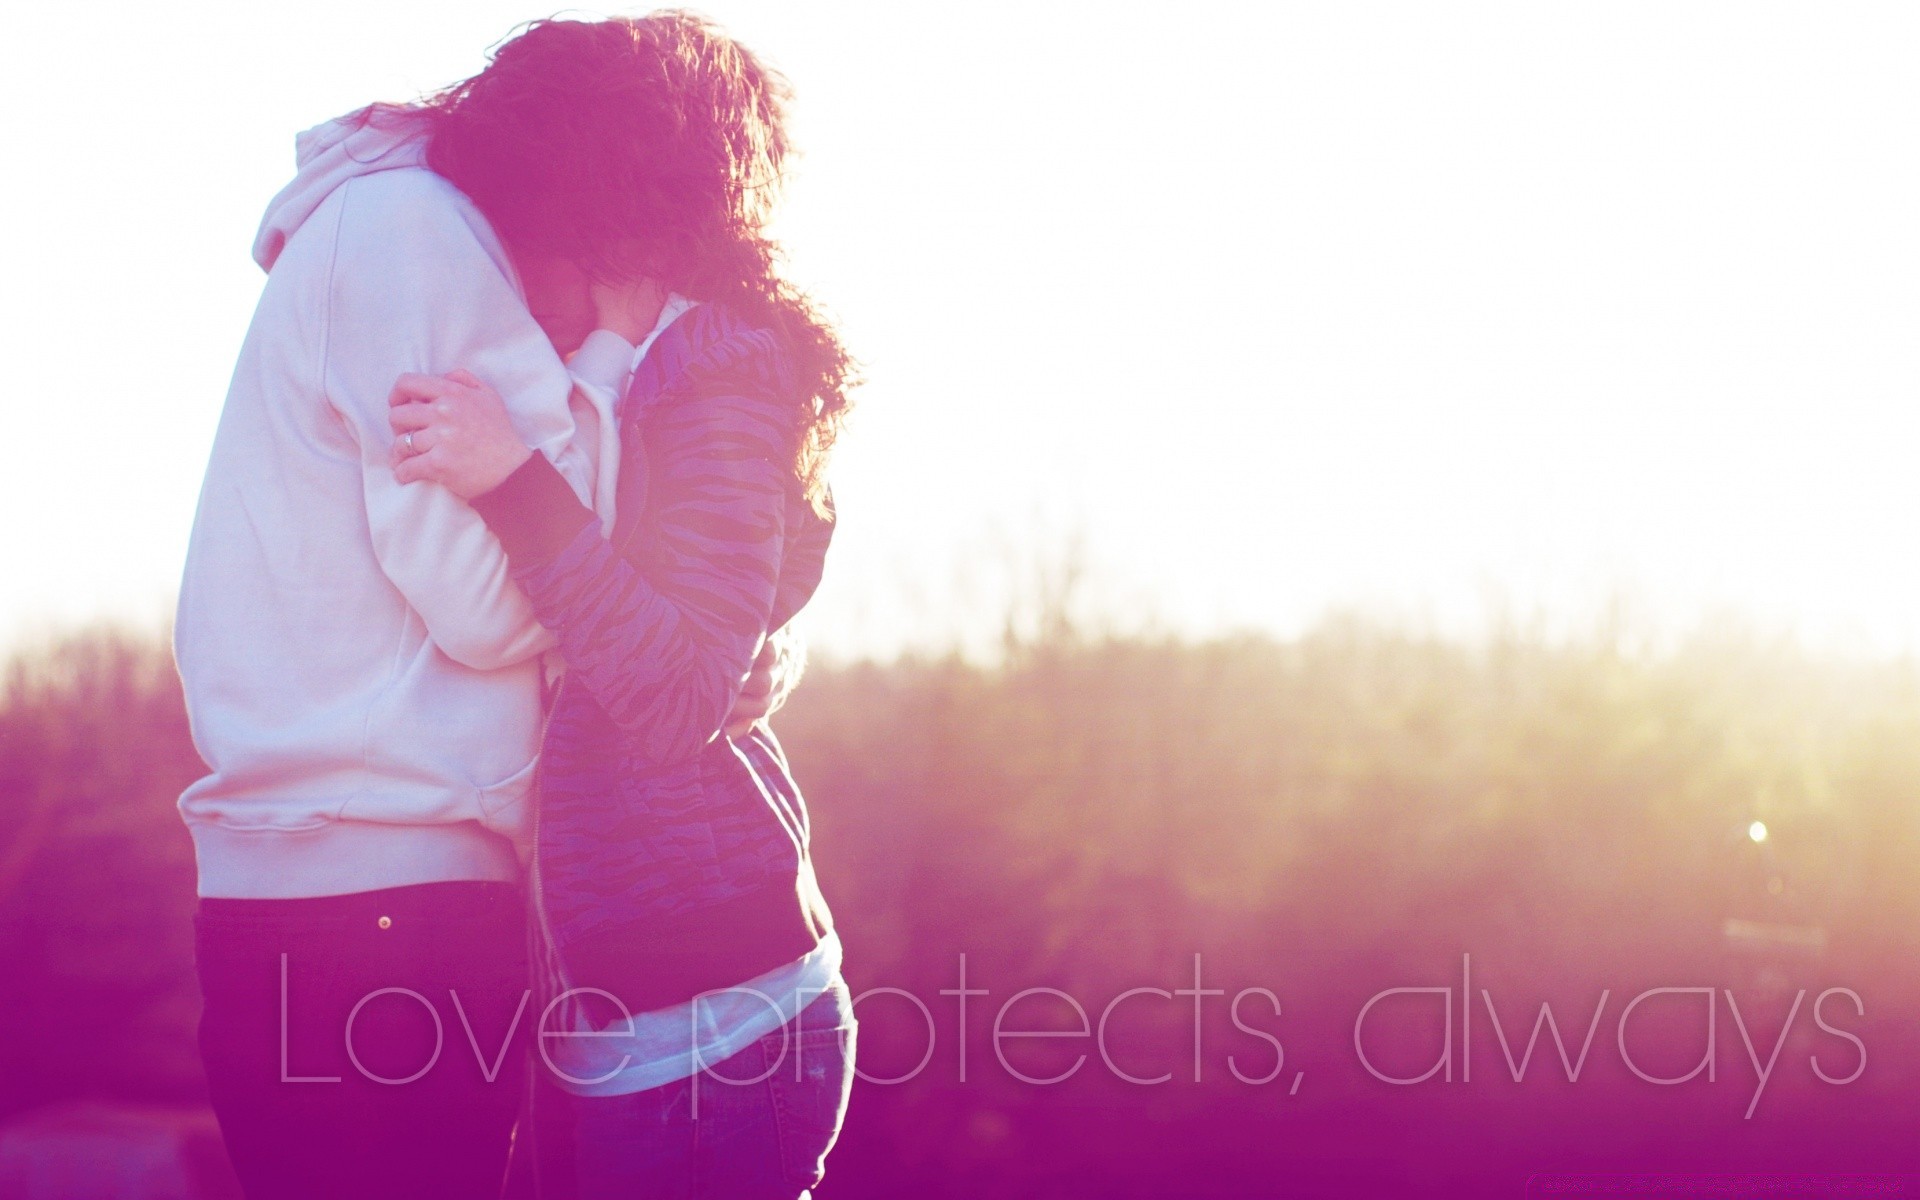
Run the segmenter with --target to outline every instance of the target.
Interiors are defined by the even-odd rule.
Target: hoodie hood
[[[339,186],[355,177],[395,169],[425,167],[431,117],[422,111],[387,105],[373,105],[309,129],[296,136],[296,176],[269,204],[253,245],[253,259],[265,270],[271,270],[287,241]]]

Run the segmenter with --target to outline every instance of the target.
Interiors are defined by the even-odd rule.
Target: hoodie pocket
[[[529,797],[539,761],[537,756],[523,767],[498,782],[488,785],[476,785],[482,811],[489,817],[495,816],[517,805]]]

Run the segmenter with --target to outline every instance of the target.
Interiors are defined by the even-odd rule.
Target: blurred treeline
[[[813,808],[816,858],[847,947],[851,983],[907,990],[926,1004],[938,1037],[928,1064],[904,1084],[862,1083],[822,1196],[1377,1195],[1407,1184],[1475,1184],[1508,1196],[1532,1170],[1910,1170],[1920,1105],[1920,669],[1907,662],[1840,663],[1757,637],[1709,633],[1654,651],[1612,632],[1568,640],[1510,631],[1469,643],[1336,618],[1296,640],[1092,638],[1055,625],[987,665],[953,656],[817,666],[776,723]],[[7,670],[0,745],[0,1115],[67,1096],[194,1098],[191,852],[172,801],[198,770],[163,642],[98,630],[19,654]],[[1615,1020],[1628,997],[1661,986],[1732,988],[1763,1063],[1799,988],[1809,991],[1753,1120],[1742,1120],[1757,1079],[1723,1000],[1718,1010],[1716,1078],[1663,1088],[1630,1077],[1615,1046]],[[1472,954],[1471,1078],[1396,1088],[1356,1065],[1352,1021],[1369,996],[1389,987],[1459,987],[1464,953]],[[1093,1057],[1061,1085],[1020,1083],[995,1059],[993,1016],[1016,991],[1049,986],[1077,997],[1093,1020],[1123,990],[1194,988],[1195,954],[1204,964],[1203,1080],[1193,1081],[1194,1000],[1138,997],[1115,1014],[1108,1039],[1120,1069],[1168,1083],[1124,1084],[1085,1041],[1022,1041],[1006,1051],[1015,1068],[1040,1077]],[[1545,1040],[1524,1085],[1509,1080],[1478,992],[1491,990],[1517,1055],[1544,1000],[1576,1053],[1602,988],[1612,989],[1581,1083],[1570,1086]],[[899,995],[878,993],[861,1005],[863,1067],[877,1077],[910,1073],[927,1047],[927,1020]],[[1414,1075],[1433,1061],[1439,1026],[1412,1008],[1383,1011],[1375,1055]],[[1810,1004],[1827,987],[1853,988],[1867,1010],[1825,1009],[1869,1048],[1867,1071],[1845,1087],[1817,1082],[1808,1057],[1845,1076],[1857,1061],[1847,1042],[1815,1031]],[[1649,1012],[1643,1064],[1682,1074],[1700,1055]],[[1239,1015],[1285,1044],[1285,1069],[1273,1083],[1245,1084],[1275,1067],[1274,1047],[1228,1020],[1234,992],[1259,987],[1276,994]],[[1072,1012],[1041,997],[1017,1007],[1008,1028],[1073,1028]],[[1731,943],[1729,917],[1795,933],[1773,948]],[[955,998],[961,954],[969,976],[966,1081],[961,1083]]]

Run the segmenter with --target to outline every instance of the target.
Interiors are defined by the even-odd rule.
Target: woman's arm
[[[489,414],[498,399],[476,381],[450,384],[419,413],[395,412],[395,428],[410,428],[429,449],[398,462],[396,475],[439,479],[469,500],[505,546],[512,575],[532,602],[539,621],[552,631],[578,685],[587,688],[645,757],[664,762],[690,758],[715,738],[730,715],[765,639],[780,571],[791,471],[787,408],[774,398],[763,347],[727,341],[709,349],[648,426],[654,513],[645,547],[630,542],[622,554],[545,458],[506,444],[501,421]]]

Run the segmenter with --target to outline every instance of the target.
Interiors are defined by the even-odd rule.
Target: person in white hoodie
[[[521,874],[531,832],[530,792],[542,719],[543,654],[552,641],[511,579],[500,543],[473,510],[441,486],[401,486],[390,464],[389,398],[397,376],[468,368],[505,398],[516,431],[554,464],[584,502],[607,514],[618,458],[611,413],[635,351],[619,334],[592,328],[594,285],[576,266],[505,245],[471,201],[426,165],[431,126],[415,111],[378,105],[299,136],[297,178],[270,204],[253,250],[268,276],[230,386],[204,481],[181,587],[174,642],[195,744],[209,769],[179,800],[199,861],[196,953],[205,1006],[199,1038],[212,1101],[248,1196],[493,1196],[498,1190],[522,1089],[530,1015]],[[775,703],[768,657],[732,719],[754,721]]]

